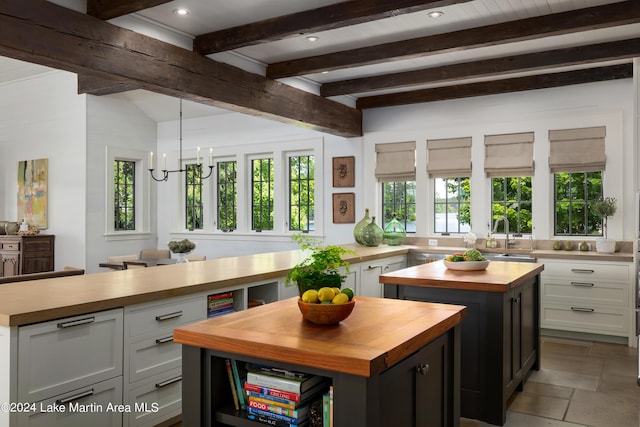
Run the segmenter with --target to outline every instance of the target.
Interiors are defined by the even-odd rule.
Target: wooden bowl
[[[298,306],[302,314],[303,318],[313,323],[321,325],[329,325],[336,324],[345,319],[350,315],[355,305],[355,299],[343,304],[329,304],[307,303],[299,299],[298,302]]]

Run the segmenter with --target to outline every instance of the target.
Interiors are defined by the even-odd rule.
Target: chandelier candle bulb
[[[197,149],[196,164],[201,164],[200,161],[200,148],[198,145]]]
[[[213,150],[210,146],[209,153],[209,166],[213,166]]]
[[[149,155],[149,169],[153,169],[153,152],[151,151]]]
[[[163,170],[167,170],[166,155],[166,153],[163,153]]]

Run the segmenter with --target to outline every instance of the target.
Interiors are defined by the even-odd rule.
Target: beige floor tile
[[[573,388],[567,387],[557,386],[549,384],[540,383],[530,380],[525,383],[524,388],[524,392],[528,393],[565,399],[570,399],[573,393]]]
[[[602,376],[603,379],[612,381],[617,380],[621,381],[637,379],[638,369],[638,361],[637,357],[634,359],[611,357],[606,360],[603,371]]]
[[[581,423],[596,427],[638,427],[640,424],[640,401],[636,396],[632,396],[622,393],[610,393],[594,392],[583,390],[576,390],[572,399],[571,399],[565,420],[570,422]]]
[[[526,414],[515,412],[509,412],[507,415],[507,419],[504,427],[588,427],[588,425],[582,424],[578,424],[557,420]]]
[[[524,413],[559,420],[563,420],[566,411],[569,403],[569,399],[565,399],[535,394],[528,393],[519,393],[509,406],[509,411]]]
[[[592,343],[588,341],[579,341],[550,338],[545,338],[541,340],[541,352],[543,356],[550,355],[567,355],[587,357],[592,347]]]
[[[547,355],[543,354],[541,361],[541,367],[549,370],[571,372],[595,376],[599,376],[602,374],[605,364],[605,359],[601,357],[588,357],[582,356],[560,355],[556,354],[552,355]]]
[[[589,353],[589,357],[600,357],[604,355],[608,358],[610,357],[623,358],[634,360],[635,359],[637,364],[638,349],[630,347],[623,345],[607,343],[594,342]]]
[[[570,372],[559,371],[555,371],[544,369],[540,369],[540,371],[534,372],[530,375],[530,380],[536,382],[560,386],[593,391],[597,390],[600,380],[599,376],[588,375]]]

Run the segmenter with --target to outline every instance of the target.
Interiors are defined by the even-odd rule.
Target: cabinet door
[[[382,272],[383,266],[382,262],[377,262],[373,261],[373,262],[361,265],[359,289],[355,290],[357,294],[362,296],[381,297],[383,296],[383,285],[379,283],[379,277]]]
[[[519,383],[523,376],[523,368],[527,366],[536,355],[536,315],[535,311],[536,303],[535,287],[533,283],[527,283],[509,292],[506,297],[504,313],[506,317],[504,324],[505,332],[504,361],[504,378],[506,388],[515,387],[514,382]]]
[[[1,268],[2,276],[5,277],[15,276],[21,274],[20,267],[20,253],[0,253]]]
[[[122,421],[124,409],[122,405],[122,377],[117,377],[110,380],[76,390],[36,403],[36,411],[18,414],[18,427],[118,427],[122,425]]]

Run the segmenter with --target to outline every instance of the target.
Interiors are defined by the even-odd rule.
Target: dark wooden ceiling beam
[[[262,43],[280,40],[297,35],[329,30],[409,13],[467,2],[472,0],[359,0],[343,2],[297,13],[268,19],[248,24],[199,35],[194,40],[194,50],[204,55],[225,51]]]
[[[207,58],[196,53],[116,26],[92,17],[43,0],[23,0],[19,1],[0,1],[0,27],[4,31],[0,41],[0,55],[69,71],[87,76],[123,81],[128,80],[144,89],[197,102],[342,136],[352,137],[362,135],[362,116],[359,110]]]
[[[89,76],[81,74],[77,75],[78,85],[78,94],[88,94],[100,96],[123,92],[133,90],[141,88],[129,79],[119,80],[109,79],[93,76]]]
[[[374,64],[395,60],[406,59],[529,40],[578,32],[636,23],[640,22],[640,1],[630,0],[623,2],[575,10],[486,26],[372,46],[280,62],[268,65],[266,75],[271,78],[281,78]]]
[[[633,64],[621,64],[617,65],[547,74],[529,76],[459,85],[455,85],[412,91],[372,96],[360,98],[357,102],[357,108],[366,109],[397,106],[401,105],[439,101],[533,90],[627,78],[633,78]]]
[[[170,2],[172,0],[87,0],[87,14],[103,20],[106,20],[153,7]]]
[[[505,57],[471,62],[453,64],[425,69],[326,83],[321,86],[321,95],[326,96],[332,96],[363,93],[382,89],[399,88],[438,82],[442,83],[472,78],[495,76],[512,73],[615,60],[632,58],[640,55],[640,38],[619,41],[560,49]]]

